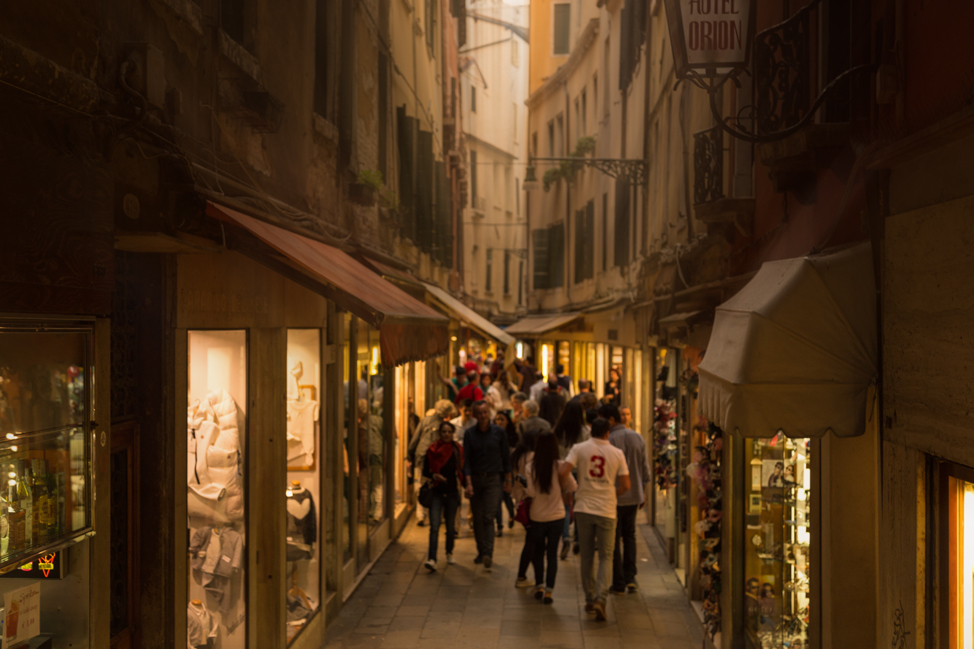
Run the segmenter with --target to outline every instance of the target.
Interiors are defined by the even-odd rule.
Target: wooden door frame
[[[139,470],[139,424],[137,419],[131,419],[113,424],[111,430],[111,438],[110,457],[119,452],[126,452],[128,464],[128,495],[129,513],[128,520],[129,548],[128,554],[129,608],[129,625],[127,629],[110,639],[112,649],[132,649],[141,647],[140,625],[141,615],[140,560],[140,493]]]

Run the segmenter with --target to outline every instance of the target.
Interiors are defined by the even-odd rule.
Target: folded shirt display
[[[232,609],[230,577],[242,567],[244,541],[240,534],[230,528],[220,528],[202,527],[190,529],[189,553],[193,579],[204,588],[208,595],[212,595],[222,612],[227,613]]]

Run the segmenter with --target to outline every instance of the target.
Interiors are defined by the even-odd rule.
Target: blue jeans
[[[494,524],[497,510],[503,494],[501,474],[474,475],[471,480],[474,492],[470,502],[473,519],[478,554],[483,557],[492,556],[494,545]]]
[[[616,519],[575,511],[575,522],[579,535],[581,574],[586,603],[592,603],[600,600],[605,603],[612,577],[612,566],[616,532]],[[596,553],[598,557],[598,570],[596,575],[595,566]]]
[[[428,559],[435,561],[437,557],[438,535],[441,521],[445,520],[446,528],[446,553],[452,555],[456,536],[455,522],[456,513],[460,505],[460,496],[458,491],[447,495],[439,494],[434,491],[433,498],[429,509],[430,527]]]
[[[535,581],[537,586],[544,584],[546,591],[550,592],[554,588],[558,565],[558,542],[562,532],[563,520],[558,520],[547,522],[540,522],[532,521],[529,531],[533,541],[534,551],[533,561],[535,576]],[[547,574],[545,570],[545,559],[547,559]]]

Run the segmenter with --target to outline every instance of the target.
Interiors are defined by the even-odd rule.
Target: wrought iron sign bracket
[[[594,168],[609,176],[618,180],[626,180],[630,185],[639,186],[645,185],[648,181],[648,164],[646,160],[640,159],[620,159],[576,157],[532,157],[528,163],[532,166],[535,162],[558,163],[570,163]]]

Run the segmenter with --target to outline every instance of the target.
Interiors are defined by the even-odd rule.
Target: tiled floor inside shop
[[[607,622],[597,622],[585,612],[576,556],[560,562],[553,604],[547,606],[533,599],[533,588],[515,588],[517,562],[525,535],[519,524],[496,540],[493,571],[489,573],[474,563],[475,549],[472,532],[464,526],[455,551],[457,565],[446,565],[441,531],[439,571],[430,574],[425,567],[429,528],[411,522],[397,543],[392,544],[328,628],[326,647],[333,649],[348,647],[394,649],[534,649],[538,647],[562,647],[569,649],[698,649],[703,646],[702,628],[650,527],[641,524],[638,534],[639,594],[610,595]],[[533,569],[528,570],[533,584]]]

